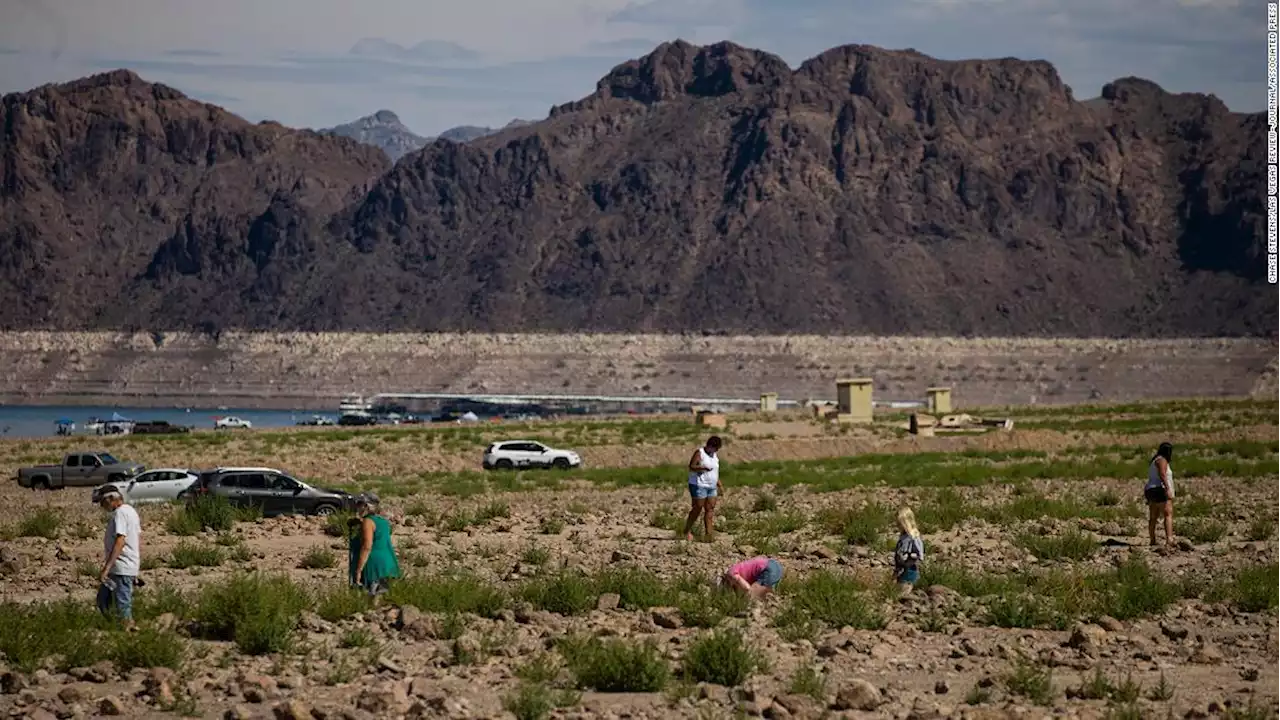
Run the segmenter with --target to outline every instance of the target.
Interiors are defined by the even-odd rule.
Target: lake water
[[[259,410],[232,408],[225,409],[205,408],[157,408],[118,406],[0,406],[0,437],[51,437],[55,435],[57,420],[68,419],[76,424],[74,435],[85,435],[84,427],[92,416],[107,420],[115,413],[134,421],[147,421],[162,420],[174,424],[190,426],[199,429],[212,429],[216,417],[234,416],[249,420],[255,428],[263,428],[293,426],[318,414],[336,419],[338,412],[325,413],[312,410]]]

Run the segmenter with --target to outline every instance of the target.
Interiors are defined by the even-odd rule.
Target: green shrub
[[[185,569],[195,567],[217,567],[223,563],[223,552],[218,546],[204,546],[183,540],[172,551],[167,563],[171,567],[177,569]]]
[[[1266,565],[1254,565],[1238,570],[1225,588],[1228,599],[1245,612],[1261,612],[1269,610],[1280,610],[1280,562],[1272,562]]]
[[[172,631],[163,631],[149,627],[141,627],[135,632],[121,632],[113,633],[108,646],[110,658],[120,672],[125,672],[137,668],[146,669],[157,667],[164,667],[176,670],[180,670],[186,650],[186,645],[182,638]]]
[[[331,622],[335,622],[350,618],[371,608],[371,604],[368,593],[356,588],[352,588],[345,582],[321,591],[316,598],[315,611],[321,618]]]
[[[0,650],[10,666],[24,672],[31,672],[41,667],[47,658],[62,657],[62,667],[71,667],[80,662],[87,666],[105,658],[105,653],[99,638],[108,624],[91,606],[79,601],[67,599],[54,602],[29,604],[13,602],[0,603]]]
[[[1219,541],[1226,535],[1227,527],[1222,521],[1206,518],[1191,518],[1181,520],[1175,527],[1176,532],[1196,543],[1213,543]]]
[[[1052,704],[1053,697],[1052,678],[1051,671],[1047,668],[1042,668],[1029,661],[1017,660],[1012,671],[1005,678],[1005,684],[1008,691],[1012,694],[1024,697],[1038,705],[1047,706]]]
[[[231,505],[227,498],[210,493],[204,493],[196,496],[166,520],[166,529],[173,534],[191,536],[203,530],[226,532],[231,530],[237,520],[248,520],[259,513],[252,509],[239,509]]]
[[[732,687],[740,685],[758,670],[764,669],[765,663],[757,651],[747,645],[739,630],[718,630],[702,636],[690,646],[684,657],[682,665],[686,679],[698,682],[705,682]]]
[[[788,587],[787,594],[789,601],[788,608],[783,616],[789,622],[817,621],[835,629],[846,627],[875,630],[884,628],[886,622],[878,602],[863,584],[853,577],[824,570],[811,573]]]
[[[892,515],[888,509],[878,504],[869,504],[857,508],[827,511],[818,518],[827,533],[840,536],[849,544],[867,546],[874,544],[876,540],[890,532],[892,528]]]
[[[348,523],[356,517],[353,513],[347,511],[338,511],[326,517],[324,522],[323,531],[328,536],[339,538],[347,538],[351,536],[354,531]]]
[[[672,604],[673,590],[651,571],[639,568],[625,567],[607,569],[596,576],[594,585],[597,593],[617,593],[620,598],[620,606],[627,609],[645,609]]]
[[[484,617],[493,617],[507,605],[507,598],[500,590],[469,573],[455,573],[418,577],[403,578],[392,584],[388,597],[390,601],[398,605],[411,605],[425,612],[446,613],[470,613]]]
[[[566,571],[543,578],[539,578],[528,581],[520,590],[520,597],[538,609],[567,616],[583,614],[595,607],[598,595],[592,579],[579,572]]]
[[[50,508],[42,508],[24,517],[18,524],[17,533],[18,537],[40,537],[52,540],[57,538],[59,529],[62,523],[60,515]]]
[[[1095,538],[1088,534],[1075,530],[1071,530],[1061,535],[1053,536],[1026,533],[1015,538],[1015,543],[1041,560],[1061,560],[1078,561],[1087,559],[1095,554],[1099,548],[1099,544]]]
[[[302,558],[299,566],[304,569],[327,569],[334,568],[337,564],[337,559],[334,553],[328,549],[316,546],[310,549]]]
[[[657,692],[664,688],[670,676],[670,667],[652,640],[640,643],[616,639],[569,637],[559,643],[558,648],[578,687],[604,692]]]
[[[285,577],[252,573],[234,575],[218,583],[205,586],[198,595],[193,614],[200,633],[209,639],[234,641],[239,649],[246,654],[257,655],[279,652],[288,647],[301,612],[309,607],[310,599],[304,589]]]
[[[749,601],[746,596],[727,589],[717,589],[699,585],[692,589],[684,589],[678,593],[676,604],[684,623],[690,627],[711,628],[718,626],[725,618],[743,615],[749,606]]]

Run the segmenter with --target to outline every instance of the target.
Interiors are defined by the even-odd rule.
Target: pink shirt
[[[748,584],[752,584],[764,570],[768,564],[769,558],[765,556],[759,556],[733,565],[729,571],[729,575],[737,575],[743,578]]]

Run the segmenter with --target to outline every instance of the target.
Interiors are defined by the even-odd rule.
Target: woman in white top
[[[713,524],[714,510],[721,487],[719,477],[719,460],[717,454],[723,443],[718,436],[711,436],[704,446],[694,451],[688,466],[689,473],[688,480],[692,506],[685,525],[684,533],[687,540],[693,541],[692,529],[699,516],[703,516],[706,543],[713,540]]]
[[[1173,501],[1175,496],[1172,473],[1170,466],[1173,448],[1169,442],[1163,442],[1149,464],[1147,481],[1143,491],[1149,510],[1149,539],[1152,546],[1156,546],[1156,524],[1163,517],[1166,547],[1172,545]]]

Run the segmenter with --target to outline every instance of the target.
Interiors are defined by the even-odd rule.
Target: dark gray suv
[[[232,505],[244,507],[255,506],[260,508],[264,516],[299,514],[328,515],[353,508],[355,496],[344,491],[315,488],[276,469],[235,467],[200,472],[198,481],[181,496],[189,501],[204,494],[225,497]]]

